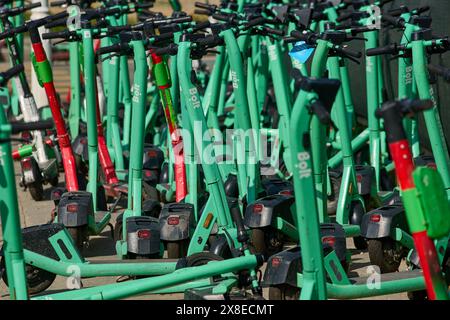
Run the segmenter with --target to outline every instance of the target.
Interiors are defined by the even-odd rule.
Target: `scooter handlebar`
[[[0,81],[0,86],[5,86],[6,84],[9,80],[10,79],[15,76],[22,72],[23,72],[24,68],[23,64],[18,64],[20,65],[17,65],[4,72],[0,73],[1,80]]]
[[[23,122],[14,122],[10,123],[11,127],[11,132],[12,134],[16,134],[25,131],[29,131],[42,130],[51,129],[55,126],[53,120],[44,120],[46,121],[30,122],[27,123]]]
[[[121,43],[117,43],[110,46],[102,47],[97,50],[95,54],[98,56],[109,53],[111,53],[120,51],[125,48],[124,47]]]
[[[62,30],[64,31],[54,32],[42,33],[42,39],[47,40],[51,39],[55,39],[59,38],[66,39],[70,37],[72,33],[71,31],[67,30]]]
[[[160,48],[151,48],[151,53],[155,54],[159,56],[168,55],[173,55],[177,54],[178,50],[178,46],[174,44],[170,44],[169,46]]]
[[[362,54],[361,52],[350,49],[349,48],[335,47],[334,50],[339,53],[345,55],[358,59],[361,58]]]
[[[366,55],[369,56],[373,56],[389,54],[394,54],[398,52],[398,48],[396,44],[391,44],[389,45],[384,47],[374,48],[366,50]]]
[[[386,22],[392,25],[392,26],[401,28],[405,26],[405,22],[403,18],[395,17],[390,15],[384,14],[383,16],[382,14],[381,20],[384,22]]]

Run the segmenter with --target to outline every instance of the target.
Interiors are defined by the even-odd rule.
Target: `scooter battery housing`
[[[158,254],[160,251],[160,238],[159,223],[158,219],[152,217],[144,216],[128,217],[126,221],[127,235],[127,246],[128,252],[133,253],[137,255],[147,255]]]
[[[187,239],[190,237],[190,228],[194,222],[194,208],[192,204],[186,203],[169,203],[164,205],[161,212],[159,217],[160,235],[160,239],[166,241],[175,241]]]
[[[302,273],[301,248],[301,244],[299,245],[277,253],[268,259],[267,264],[266,271],[264,275],[263,285],[266,286],[284,284],[288,284],[293,286],[297,286],[297,273]],[[340,262],[345,264],[346,258],[346,241],[344,229],[341,225],[334,223],[325,223],[320,225],[320,234],[324,256],[334,250]]]
[[[278,194],[290,195],[294,195],[294,189],[293,184],[289,182],[281,179],[264,179],[263,181],[262,179],[262,184],[265,191],[268,196]]]
[[[395,232],[395,228],[399,228],[404,231],[409,232],[409,228],[406,220],[406,216],[403,205],[399,204],[392,204],[394,205],[389,205],[378,208],[366,213],[363,217],[361,225],[361,236],[362,236],[368,239],[374,239],[391,236]]]
[[[157,147],[152,145],[147,144],[144,146],[143,161],[143,169],[150,170],[160,170],[164,160],[164,155],[161,149]]]
[[[58,222],[62,224],[67,227],[77,227],[89,224],[88,223],[88,217],[94,215],[93,200],[91,192],[81,191],[76,191],[74,192],[67,192],[62,195],[59,201],[57,212]]]
[[[372,166],[360,165],[355,165],[355,171],[357,182],[358,189],[358,193],[361,195],[370,195],[374,176],[375,176],[375,170]]]
[[[269,226],[272,224],[272,220],[277,217],[281,217],[289,223],[293,224],[293,219],[290,208],[296,199],[293,196],[280,194],[273,195],[262,198],[247,206],[244,217],[244,222],[245,226],[252,228],[256,228]]]

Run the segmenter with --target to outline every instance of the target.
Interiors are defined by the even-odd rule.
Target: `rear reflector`
[[[151,234],[150,230],[146,229],[140,229],[142,230],[138,230],[137,234],[139,239],[150,239]]]
[[[373,222],[377,223],[380,222],[381,219],[381,215],[377,214],[374,214],[370,216],[370,221]]]
[[[264,207],[264,205],[260,204],[255,204],[253,207],[253,212],[256,213],[261,213],[263,211]]]
[[[335,238],[334,236],[327,236],[322,238],[322,243],[325,244],[326,244],[333,247],[335,244],[336,239]]]
[[[66,207],[67,212],[74,213],[76,213],[78,210],[78,204],[74,203],[70,204],[69,203]]]
[[[169,216],[167,222],[168,220],[168,224],[171,225],[178,225],[179,223],[179,216]]]

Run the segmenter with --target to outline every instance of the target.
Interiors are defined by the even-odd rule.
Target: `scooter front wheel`
[[[28,189],[32,198],[36,201],[40,201],[43,200],[44,196],[44,192],[42,183],[38,182],[35,182],[28,185],[27,186]]]
[[[27,283],[28,291],[30,295],[37,294],[44,291],[52,285],[56,277],[56,274],[51,273],[47,271],[30,265],[26,265],[26,271]],[[6,272],[2,272],[2,278],[7,287],[8,285],[8,280]],[[5,262],[3,257],[0,262],[1,267],[0,268],[4,270],[5,268]]]

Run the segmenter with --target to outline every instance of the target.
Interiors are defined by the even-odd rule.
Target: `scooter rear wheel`
[[[273,229],[269,227],[270,228],[258,228],[252,229],[251,236],[251,242],[255,253],[262,254],[267,258],[279,252],[283,249],[284,242],[281,236],[278,231]]]
[[[167,255],[169,259],[175,259],[183,257],[187,255],[188,248],[189,244],[189,239],[183,239],[185,240],[167,242],[166,245]]]
[[[79,251],[82,251],[84,242],[87,238],[87,226],[82,226],[84,227],[66,227],[66,228],[70,234],[73,240],[75,245]]]
[[[402,258],[402,254],[398,245],[395,241],[389,238],[382,238],[380,239],[370,239],[368,242],[368,248],[369,256],[371,264],[375,265],[379,267],[381,273],[387,273],[396,272],[400,265]]]
[[[51,273],[47,271],[30,265],[26,265],[26,272],[28,292],[30,295],[37,294],[44,291],[51,286],[54,281],[56,277],[56,274]],[[6,286],[8,286],[8,280],[6,271],[2,273],[2,278]],[[2,258],[0,262],[0,269],[5,270],[5,263],[4,258]]]
[[[269,289],[269,300],[298,300],[300,296],[300,288],[292,286],[288,284],[281,284],[279,285],[271,286]]]

